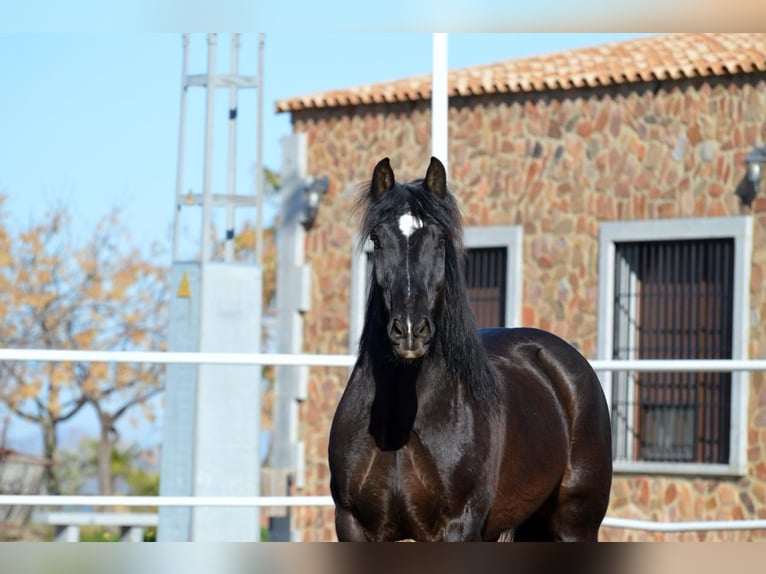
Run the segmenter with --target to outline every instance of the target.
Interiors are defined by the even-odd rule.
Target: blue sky
[[[0,68],[3,74],[3,87],[0,91],[0,192],[9,197],[7,207],[15,223],[23,227],[47,209],[62,203],[76,213],[76,233],[86,234],[92,225],[113,207],[120,208],[136,242],[147,244],[152,241],[168,242],[172,220],[178,145],[182,42],[180,34],[0,34]],[[289,115],[273,112],[276,100],[323,90],[401,78],[431,72],[431,34],[306,34],[274,32],[266,34],[264,60],[264,164],[273,169],[280,169],[280,139],[291,131]],[[637,34],[516,34],[449,34],[448,47],[449,68],[457,68],[629,38]],[[201,88],[189,89],[184,189],[201,190],[205,91]],[[242,90],[239,97],[238,192],[252,192],[257,107],[255,90]],[[217,91],[214,190],[222,192],[225,182],[227,91]],[[256,75],[258,34],[249,32],[241,37],[240,72]],[[206,35],[192,34],[189,73],[206,72]],[[218,35],[218,71],[228,71],[229,34]]]

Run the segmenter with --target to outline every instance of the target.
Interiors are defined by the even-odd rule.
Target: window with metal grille
[[[467,250],[467,259],[465,269],[467,293],[470,304],[476,318],[478,327],[500,327],[505,326],[505,320],[507,261],[507,249],[503,247],[496,248],[475,248]]]
[[[622,360],[725,359],[747,359],[749,324],[749,279],[752,249],[752,219],[747,216],[697,219],[603,222],[600,230],[598,358]],[[741,475],[747,469],[747,444],[748,372],[652,372],[640,371],[607,371],[599,373],[612,413],[614,471]]]
[[[679,241],[629,242],[616,244],[613,359],[731,359],[734,239],[703,239]],[[728,462],[731,401],[731,373],[641,373],[627,372],[618,374],[613,381],[613,443],[616,457],[637,460],[682,462],[723,463]]]

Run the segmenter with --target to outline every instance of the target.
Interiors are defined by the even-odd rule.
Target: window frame
[[[732,307],[732,359],[747,359],[750,329],[749,314],[750,304],[749,297],[752,250],[752,216],[733,216],[709,218],[685,218],[653,220],[601,222],[599,234],[599,294],[597,348],[597,359],[609,360],[613,355],[615,309],[614,311],[615,285],[616,243],[725,238],[734,239],[734,283]],[[614,473],[670,474],[714,476],[744,476],[747,470],[747,421],[750,372],[734,371],[732,375],[729,464],[638,461],[621,459],[613,461]],[[599,375],[611,412],[612,404],[612,372],[602,370]]]
[[[506,248],[507,257],[506,274],[505,327],[521,326],[521,308],[523,281],[522,273],[523,229],[518,225],[485,227],[473,226],[464,228],[463,244],[466,250],[477,248]],[[349,332],[349,352],[355,355],[364,322],[364,314],[367,298],[366,257],[372,250],[372,244],[368,239],[362,249],[358,249],[359,235],[355,235],[353,241],[351,265],[350,309]]]

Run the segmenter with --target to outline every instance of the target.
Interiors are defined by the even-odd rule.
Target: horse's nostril
[[[402,339],[406,337],[406,332],[405,327],[401,320],[396,318],[391,321],[389,328],[389,334],[391,338],[396,339]]]
[[[421,338],[421,339],[429,337],[431,333],[431,327],[430,322],[427,318],[423,318],[415,327],[413,330],[413,335],[417,338]]]

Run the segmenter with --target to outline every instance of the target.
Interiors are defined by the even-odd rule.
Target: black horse
[[[447,188],[444,166],[432,157],[424,179],[408,183],[397,183],[387,157],[376,165],[370,185],[357,204],[363,211],[362,237],[373,241],[373,273],[357,361],[334,416],[329,441],[330,488],[336,507],[336,532],[340,541],[391,541],[411,538],[418,541],[521,540],[595,541],[608,504],[612,475],[610,418],[598,378],[584,357],[568,343],[545,331],[528,328],[476,330],[465,287],[461,219],[457,203]]]

